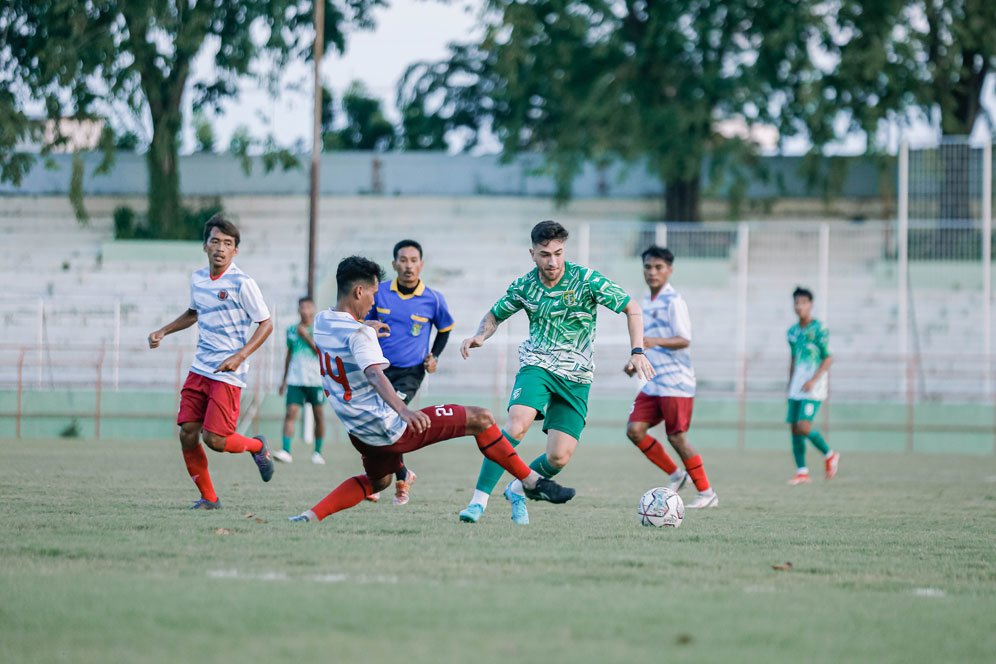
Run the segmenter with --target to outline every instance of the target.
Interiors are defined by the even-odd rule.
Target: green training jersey
[[[790,327],[787,334],[794,366],[790,382],[788,398],[794,400],[810,400],[821,401],[826,399],[828,391],[828,377],[825,373],[808,392],[802,390],[803,385],[811,379],[824,359],[831,356],[829,345],[829,333],[819,320],[814,319],[803,328],[797,323]]]
[[[322,387],[319,361],[317,354],[298,333],[297,324],[287,327],[286,340],[287,350],[290,354],[290,363],[287,374],[287,384],[306,387]],[[312,335],[314,331],[313,325],[309,330]]]
[[[561,280],[553,287],[548,288],[541,282],[538,267],[510,284],[506,294],[494,304],[490,311],[500,323],[521,309],[525,309],[529,322],[529,338],[519,346],[520,365],[538,366],[566,379],[581,384],[591,384],[593,375],[593,347],[596,331],[596,309],[599,304],[617,313],[626,307],[630,298],[622,288],[596,271],[568,262]]]

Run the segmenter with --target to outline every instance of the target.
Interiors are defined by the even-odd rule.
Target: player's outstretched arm
[[[420,411],[412,411],[407,407],[383,372],[383,367],[388,365],[374,364],[364,369],[364,374],[377,393],[406,423],[414,428],[417,433],[422,433],[431,426],[431,420],[426,414]]]
[[[494,334],[498,327],[499,323],[492,311],[489,310],[482,320],[474,336],[464,340],[461,345],[461,355],[464,359],[468,359],[470,349],[483,346],[486,340]]]
[[[189,328],[196,323],[198,318],[196,310],[188,309],[176,319],[159,329],[151,333],[148,338],[149,346],[152,349],[159,347],[160,343],[164,337],[175,332]]]
[[[271,318],[258,323],[258,326],[244,347],[233,355],[227,358],[215,369],[214,373],[230,371],[234,371],[251,355],[262,345],[272,332],[273,326]]]
[[[627,317],[627,324],[632,349],[641,349],[639,354],[632,354],[626,368],[632,366],[633,371],[645,380],[651,380],[656,373],[649,361],[642,353],[644,341],[643,334],[644,325],[641,306],[631,298],[623,310]]]

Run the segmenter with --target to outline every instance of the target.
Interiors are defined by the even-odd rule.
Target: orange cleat
[[[416,474],[410,469],[408,469],[406,479],[396,481],[395,487],[396,493],[392,503],[396,506],[402,506],[408,504],[410,500],[410,490],[417,478]]]
[[[380,498],[380,492],[377,492],[365,497],[365,500],[370,502],[377,503],[379,502]]]

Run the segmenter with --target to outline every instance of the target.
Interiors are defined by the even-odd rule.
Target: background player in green
[[[825,456],[825,479],[832,479],[836,474],[840,455],[829,447],[819,432],[812,428],[813,420],[828,392],[828,371],[833,361],[829,347],[829,332],[820,322],[812,317],[813,293],[800,287],[793,294],[795,312],[799,321],[788,329],[787,338],[790,347],[791,359],[789,378],[787,423],[791,425],[793,454],[797,469],[795,477],[788,482],[791,486],[811,482],[805,460],[806,440],[810,440]]]
[[[585,424],[588,396],[593,374],[593,346],[595,338],[597,305],[602,305],[616,313],[625,312],[632,349],[631,361],[637,373],[649,381],[655,372],[643,353],[643,325],[641,308],[621,287],[595,271],[565,260],[566,229],[554,221],[542,221],[532,229],[530,254],[537,267],[514,282],[484,317],[475,336],[464,340],[461,347],[461,356],[468,359],[470,349],[482,346],[502,322],[521,309],[525,310],[529,320],[529,337],[519,347],[520,368],[510,398],[507,423],[503,431],[514,446],[519,443],[535,419],[544,419],[543,431],[548,435],[546,452],[535,459],[529,466],[548,479],[563,470],[573,454]],[[496,464],[484,462],[471,502],[459,515],[461,521],[477,523],[486,508],[488,499],[504,470]],[[512,506],[512,521],[521,525],[529,524],[521,483],[513,481],[503,493]]]
[[[296,422],[301,408],[307,403],[312,405],[315,428],[314,450],[311,462],[324,465],[325,461],[321,453],[324,436],[324,419],[323,406],[325,398],[321,380],[317,349],[312,337],[315,314],[315,304],[311,297],[299,298],[298,310],[300,318],[299,322],[287,328],[286,337],[287,352],[284,372],[279,394],[286,394],[286,410],[283,428],[282,449],[273,453],[273,458],[284,463],[292,463],[291,446]]]

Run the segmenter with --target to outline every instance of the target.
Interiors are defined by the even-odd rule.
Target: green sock
[[[797,468],[800,469],[806,467],[805,458],[805,443],[806,437],[799,435],[792,435],[792,444],[793,454]]]
[[[285,452],[290,453],[291,451],[292,438],[288,436],[283,436],[282,441],[282,447]]]
[[[809,439],[816,448],[825,455],[829,453],[830,449],[826,442],[818,431],[813,430],[808,436]]]
[[[558,474],[563,469],[552,466],[549,461],[546,454],[544,453],[532,461],[529,467],[541,475],[546,478],[550,478]]]
[[[487,494],[491,494],[505,471],[500,465],[486,458],[482,464],[475,489]],[[503,435],[508,439],[514,448],[522,441],[512,438],[502,429]]]
[[[315,453],[319,453],[320,455],[323,445],[323,439],[316,437],[314,441],[314,449]]]

